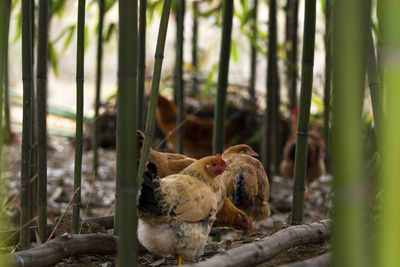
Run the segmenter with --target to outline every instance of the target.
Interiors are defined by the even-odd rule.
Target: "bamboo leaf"
[[[106,0],[105,5],[105,13],[111,9],[117,1],[118,0]]]
[[[66,50],[71,43],[73,37],[76,29],[76,26],[75,25],[71,25],[65,33],[68,33],[63,45],[63,50]]]
[[[58,55],[56,51],[52,42],[49,42],[48,47],[48,55],[53,71],[53,73],[56,75],[54,76],[58,76]]]
[[[233,40],[231,42],[231,55],[234,61],[234,62],[238,62],[239,58],[237,48],[237,42]]]
[[[89,27],[86,24],[85,29],[84,44],[84,51],[86,51],[88,46],[90,43]]]
[[[21,12],[19,12],[17,16],[17,25],[15,35],[13,39],[13,43],[17,42],[21,36],[22,30],[21,31],[22,27],[22,19]]]
[[[110,41],[112,36],[116,31],[116,24],[114,23],[110,23],[107,28],[104,39],[105,42],[109,42]]]

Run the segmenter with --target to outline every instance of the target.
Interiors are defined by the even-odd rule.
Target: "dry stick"
[[[117,249],[117,237],[111,235],[99,234],[87,234],[83,235],[73,234],[67,234],[49,241],[37,247],[15,253],[0,256],[0,262],[7,264],[6,266],[22,266],[26,267],[45,266],[53,266],[64,258],[75,255],[88,254],[102,254],[107,255],[116,253]]]
[[[91,188],[89,194],[87,205],[86,205],[82,220],[78,234],[80,234],[82,230],[83,224],[86,219],[86,217],[88,209],[91,199],[94,186],[95,176],[96,178],[96,172],[93,173],[93,178],[91,184]]]
[[[80,189],[80,187],[77,187],[75,191],[66,208],[60,218],[47,240],[48,241],[52,238],[55,232],[59,225],[66,213],[69,209],[73,201],[74,197],[76,194]]]
[[[195,264],[189,266],[193,267],[229,267],[254,266],[274,257],[284,251],[299,244],[310,243],[316,243],[325,240],[331,236],[331,220],[328,219],[310,224],[306,224],[295,226],[291,226],[259,241],[243,245],[239,247],[230,250],[226,252],[215,256],[205,261]]]
[[[325,267],[329,266],[330,260],[332,256],[331,254],[333,254],[331,252],[327,252],[327,253],[321,255],[302,261],[292,263],[284,265],[279,266],[281,267]]]

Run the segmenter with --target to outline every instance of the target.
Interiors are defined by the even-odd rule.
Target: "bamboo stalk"
[[[139,166],[138,175],[138,180],[141,180],[141,176],[144,172],[145,164],[147,161],[150,149],[151,140],[154,135],[155,121],[158,94],[159,90],[161,76],[162,64],[164,56],[164,50],[170,12],[171,6],[171,0],[165,0],[163,6],[161,17],[159,30],[157,40],[155,58],[152,81],[150,98],[149,105],[146,122],[145,132],[145,136],[142,149],[142,153]]]
[[[225,130],[226,108],[226,98],[228,82],[229,66],[230,55],[231,39],[232,25],[234,6],[233,0],[224,0],[222,6],[223,13],[222,30],[222,37],[220,49],[219,65],[218,70],[217,94],[216,103],[214,109],[213,141],[213,154],[222,153],[224,149],[225,143]]]
[[[184,26],[185,4],[185,0],[178,0],[177,17],[177,44],[176,55],[175,78],[175,86],[177,106],[178,110],[177,119],[177,125],[182,125],[182,126],[177,129],[177,149],[178,153],[182,154],[184,153],[184,149],[183,145],[184,141],[184,129],[182,122],[184,119],[184,92],[183,69],[183,54],[184,32]]]
[[[362,107],[364,91],[367,34],[369,23],[367,23],[371,12],[366,10],[371,2],[362,0],[357,1],[335,0],[332,7],[332,32],[333,94],[333,111],[332,140],[332,152],[334,167],[334,178],[333,182],[334,196],[334,206],[333,253],[332,266],[367,266],[368,261],[366,255],[365,240],[366,233],[364,232],[365,218],[363,211],[365,201],[363,197],[365,180],[363,178],[363,159],[362,126]]]
[[[145,85],[146,79],[145,75],[146,67],[146,22],[147,24],[146,18],[146,14],[147,0],[140,0],[139,17],[139,43],[138,76],[137,113],[137,122],[139,131],[144,129],[145,107],[144,103],[145,103],[144,93],[145,91]]]
[[[97,51],[96,74],[96,82],[95,105],[95,111],[93,127],[93,144],[92,142],[93,150],[93,169],[95,177],[99,176],[98,175],[98,168],[99,164],[98,153],[98,133],[99,135],[98,122],[100,105],[101,91],[102,68],[103,48],[103,28],[104,22],[105,4],[105,0],[98,0],[99,8],[99,14],[97,42]]]
[[[30,153],[31,153],[30,174],[30,189],[29,193],[30,203],[30,219],[32,224],[36,224],[36,220],[31,220],[37,216],[37,123],[36,119],[37,115],[36,98],[36,92],[34,74],[32,74],[32,84],[31,107],[32,111],[31,112],[32,116],[31,137],[32,138],[31,143],[32,145]],[[31,0],[31,21],[32,55],[32,69],[34,73],[35,55],[35,1]]]
[[[368,42],[367,49],[367,73],[369,85],[370,94],[371,98],[374,121],[374,125],[375,135],[378,141],[381,141],[381,120],[383,119],[382,114],[382,95],[381,84],[379,78],[379,74],[378,70],[376,57],[375,52],[375,48],[372,35],[372,29],[368,30],[367,41]]]
[[[192,83],[192,90],[191,95],[196,96],[198,92],[198,76],[197,78],[198,72],[198,18],[199,14],[198,7],[199,3],[197,0],[192,2],[192,14],[193,18],[192,33],[192,64],[193,70]]]
[[[256,99],[256,91],[255,86],[256,82],[257,58],[257,49],[255,45],[251,41],[250,43],[251,47],[250,64],[250,75],[249,92],[251,99],[252,103],[255,103]],[[258,40],[257,23],[258,7],[258,0],[253,0],[252,6],[253,12],[252,22],[251,29],[252,38],[253,38],[255,42]]]
[[[298,18],[298,0],[288,0],[287,21],[287,67],[288,87],[289,109],[292,110],[297,104],[297,74],[298,70],[297,65],[297,40]]]
[[[266,109],[264,129],[265,133],[265,141],[264,145],[265,155],[264,161],[266,172],[268,177],[272,177],[272,175],[275,171],[275,167],[277,162],[277,148],[276,144],[277,140],[277,125],[276,121],[278,102],[278,90],[279,90],[277,82],[277,28],[276,5],[276,0],[270,0],[269,5],[268,43],[267,66],[267,74],[266,99],[267,107]]]
[[[298,124],[297,125],[295,158],[293,195],[291,223],[294,224],[301,224],[303,221],[304,197],[306,172],[307,152],[307,142],[309,123],[311,99],[312,93],[315,40],[316,7],[316,0],[307,0],[305,3],[305,14],[304,31],[301,78],[300,100]]]
[[[326,165],[329,170],[330,164],[330,124],[331,102],[331,82],[332,84],[331,75],[332,70],[331,57],[332,53],[331,42],[331,0],[326,0],[325,3],[325,73],[324,96],[324,100],[323,98],[324,106],[324,139],[326,146],[325,153],[326,151]]]
[[[383,80],[384,88],[385,112],[382,123],[382,157],[381,166],[382,168],[380,180],[382,187],[381,215],[379,218],[378,228],[377,254],[377,261],[376,266],[398,266],[400,263],[400,255],[397,248],[400,246],[400,231],[397,221],[400,216],[400,212],[398,208],[398,204],[400,200],[398,174],[400,170],[400,166],[397,155],[400,148],[400,143],[399,134],[400,132],[398,120],[400,113],[400,70],[398,58],[400,51],[400,39],[398,33],[400,22],[400,1],[386,0],[388,1],[378,1],[378,9],[383,15],[378,17],[381,28],[381,47]]]
[[[78,233],[79,229],[79,225],[81,193],[82,165],[82,155],[83,133],[83,122],[84,90],[84,51],[85,29],[85,0],[79,0],[78,5],[77,32],[77,54],[76,77],[76,93],[77,91],[76,100],[76,126],[75,149],[74,178],[74,190],[79,189],[73,199],[72,226],[72,233]]]
[[[48,12],[49,8],[47,0],[39,0],[39,7],[38,38],[37,67],[37,77],[36,81],[37,93],[37,140],[38,144],[37,148],[38,158],[38,194],[37,201],[39,221],[38,225],[39,227],[39,236],[42,241],[46,239],[47,233],[46,234],[47,228],[47,128],[46,119],[47,111],[46,113],[47,85],[47,64],[48,32]]]
[[[30,169],[31,160],[32,134],[32,94],[33,88],[32,45],[33,45],[31,36],[32,22],[31,1],[22,1],[22,39],[21,37],[22,45],[22,70],[23,92],[23,113],[22,138],[21,161],[21,183],[20,206],[20,244],[22,248],[27,248],[29,245],[29,208],[30,204],[29,193]]]
[[[6,7],[6,11],[4,19],[6,19],[5,24],[5,37],[4,35],[5,41],[5,57],[4,76],[4,80],[3,84],[4,84],[3,90],[4,94],[4,122],[3,135],[3,139],[5,143],[10,143],[12,139],[13,134],[11,128],[10,110],[9,99],[9,72],[8,74],[9,66],[8,60],[9,54],[9,32],[10,26],[11,4],[11,0],[6,0],[5,3]]]
[[[136,136],[137,124],[136,108],[137,84],[138,52],[138,4],[137,0],[121,0],[119,3],[119,33],[118,56],[118,92],[117,99],[118,103],[117,118],[117,162],[116,195],[116,220],[115,224],[117,228],[113,233],[117,232],[119,240],[118,247],[118,266],[134,266],[137,262],[137,218],[136,211],[137,179],[137,140]]]

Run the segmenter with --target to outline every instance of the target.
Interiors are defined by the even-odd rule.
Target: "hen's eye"
[[[216,163],[212,163],[212,166],[215,167],[216,165]]]
[[[244,219],[243,217],[242,222],[245,223],[246,221],[245,217]]]

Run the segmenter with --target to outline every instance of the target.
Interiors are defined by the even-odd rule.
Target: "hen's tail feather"
[[[143,174],[143,181],[141,186],[140,193],[138,201],[138,210],[143,211],[152,212],[158,215],[162,215],[163,213],[160,207],[159,207],[155,192],[156,189],[160,188],[160,179],[157,175],[157,168],[155,164],[149,162],[147,165],[147,170]]]
[[[240,207],[238,206],[244,205],[250,207],[254,206],[253,205],[252,201],[249,200],[246,194],[245,187],[245,183],[242,170],[240,171],[237,176],[236,179],[236,184],[233,196],[233,201],[234,205]]]

